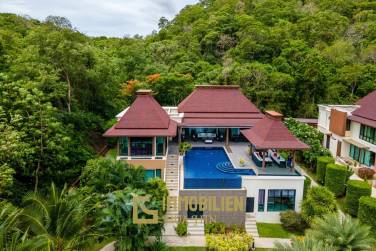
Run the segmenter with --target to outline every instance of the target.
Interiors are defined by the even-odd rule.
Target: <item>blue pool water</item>
[[[234,169],[226,153],[222,147],[194,147],[185,154],[184,161],[184,189],[220,189],[241,188],[241,175],[256,175],[252,170],[242,170]]]

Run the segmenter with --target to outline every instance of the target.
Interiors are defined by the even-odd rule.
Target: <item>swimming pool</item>
[[[236,189],[241,188],[241,175],[255,175],[254,170],[240,170],[234,169],[226,153],[222,147],[194,147],[185,154],[184,161],[184,189]]]

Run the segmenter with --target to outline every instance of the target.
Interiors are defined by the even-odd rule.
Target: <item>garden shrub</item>
[[[327,187],[330,191],[334,193],[334,195],[338,197],[339,196],[343,195],[345,191],[345,186],[347,175],[347,167],[343,165],[340,165],[332,163],[328,164],[326,168],[325,181],[325,187]]]
[[[288,210],[280,213],[280,220],[282,224],[283,228],[289,231],[301,233],[304,233],[304,231],[308,226],[308,225],[303,218],[301,214],[292,210]]]
[[[376,216],[375,218],[376,212],[376,198],[375,198],[368,196],[362,196],[359,201],[358,216],[359,221],[370,226],[373,233],[376,233]]]
[[[345,201],[345,206],[347,213],[357,217],[359,205],[359,199],[363,196],[370,196],[371,194],[371,185],[364,181],[354,180],[349,180],[347,183],[347,189]]]
[[[358,169],[358,176],[363,179],[372,179],[375,173],[376,172],[372,169],[364,167]]]
[[[324,187],[320,187],[316,186],[318,187],[313,187],[308,190],[306,198],[302,204],[302,216],[305,221],[310,224],[315,217],[321,217],[326,214],[336,211],[336,207],[335,196],[331,191]]]
[[[322,157],[318,157],[317,162],[317,168],[316,172],[318,181],[319,183],[324,184],[325,180],[326,170],[327,165],[331,163],[334,163],[334,159],[332,157],[328,156],[320,156]]]
[[[297,156],[302,162],[310,166],[314,170],[317,162],[317,158],[321,156],[330,156],[330,151],[324,147],[322,145],[323,134],[315,128],[304,123],[299,122],[292,118],[285,118],[284,122],[287,127],[292,134],[299,139],[311,147],[304,151],[298,151]]]
[[[175,230],[178,236],[186,236],[187,234],[187,221],[185,220],[181,220],[183,221],[179,221],[179,222],[175,228]]]
[[[245,233],[246,231],[244,225],[240,226],[236,225],[237,224],[232,224],[230,227],[226,228],[226,233],[230,232],[237,233]]]
[[[307,192],[311,185],[311,179],[307,176],[305,176],[304,184],[303,197],[304,199],[306,196]]]
[[[205,233],[208,234],[224,234],[226,229],[226,225],[224,223],[220,222],[214,222],[210,223],[206,223],[205,226]]]
[[[252,236],[246,233],[235,233],[231,232],[233,233],[223,234],[210,234],[206,235],[206,240],[207,250],[212,251],[247,251],[251,248],[253,243],[253,239]]]

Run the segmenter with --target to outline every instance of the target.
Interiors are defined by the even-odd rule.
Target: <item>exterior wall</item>
[[[254,197],[254,210],[257,222],[279,223],[280,219],[279,212],[267,212],[268,194],[268,189],[296,189],[295,206],[295,211],[300,212],[301,208],[301,205],[303,198],[304,182],[305,176],[288,176],[290,177],[282,176],[242,176],[242,183],[247,192],[247,197]],[[259,189],[265,189],[265,205],[264,212],[258,212],[258,201]]]
[[[161,169],[161,177],[164,177],[164,175],[166,164],[166,160],[149,160],[142,159],[138,160],[122,160],[132,165],[137,166],[142,166],[147,170],[157,169]]]
[[[350,147],[350,143],[348,143],[344,141],[342,142],[341,157],[345,157],[347,158],[349,157]]]
[[[126,162],[135,166],[142,166],[146,169],[164,169],[166,165],[166,160],[153,160],[141,159],[137,160],[136,159],[132,160],[126,160]]]
[[[347,117],[347,113],[346,112],[342,112],[335,109],[331,109],[330,116],[329,130],[333,133],[334,133],[340,136],[345,136],[346,126]]]
[[[340,137],[336,135],[333,134],[330,138],[330,142],[329,149],[333,157],[334,156],[335,158],[337,151],[338,142],[340,139]]]
[[[321,128],[326,130],[324,131],[328,131],[329,129],[329,116],[330,114],[328,110],[323,106],[319,106],[319,111],[318,126],[319,130]]]
[[[179,198],[181,199],[185,197],[197,197],[201,196],[207,198],[213,196],[215,197],[217,206],[220,207],[221,202],[222,198],[230,197],[234,197],[243,198],[244,202],[243,204],[244,206],[242,211],[231,211],[227,210],[215,211],[204,210],[203,215],[204,219],[212,219],[218,222],[222,222],[228,225],[235,224],[240,226],[245,224],[245,205],[246,191],[243,189],[220,189],[216,190],[214,189],[210,190],[192,189],[184,189],[179,191]],[[180,201],[179,208],[179,215],[183,217],[187,217],[187,211],[185,210],[184,201]]]

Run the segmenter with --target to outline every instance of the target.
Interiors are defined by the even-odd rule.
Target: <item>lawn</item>
[[[313,180],[317,183],[319,184],[316,173],[312,172],[312,170],[304,165],[300,163],[299,164],[299,165],[307,174],[311,179],[312,180]]]
[[[257,227],[258,231],[260,237],[282,238],[291,238],[293,235],[294,234],[289,232],[284,229],[283,228],[281,224],[277,224],[261,223],[257,223]]]
[[[169,251],[203,251],[206,249],[203,247],[169,247]]]

